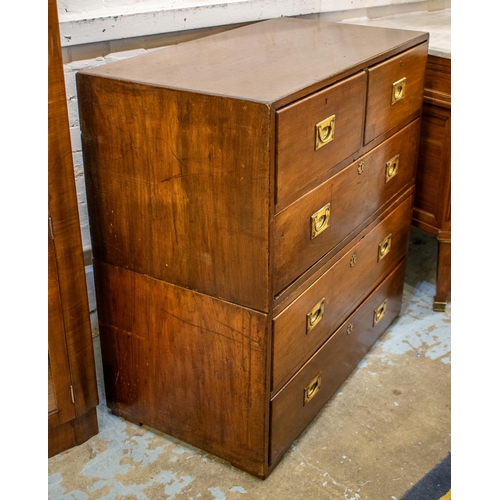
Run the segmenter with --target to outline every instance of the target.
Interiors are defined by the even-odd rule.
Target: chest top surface
[[[138,56],[87,70],[82,73],[144,84],[236,98],[276,105],[286,105],[293,100],[365,68],[367,64],[373,64],[428,39],[428,33],[385,28],[351,25],[314,20],[280,18],[252,24],[244,27],[177,45],[163,48]]]

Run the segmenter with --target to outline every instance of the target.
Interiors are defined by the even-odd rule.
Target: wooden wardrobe
[[[83,253],[71,148],[56,0],[48,0],[48,60],[49,64],[48,83],[48,247],[48,455],[52,456],[85,441],[98,432],[96,407],[98,403],[97,388]]]

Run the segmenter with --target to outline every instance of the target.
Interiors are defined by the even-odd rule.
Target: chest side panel
[[[79,74],[78,88],[88,201],[94,255],[102,261],[260,310],[268,308],[268,261],[270,170],[270,107],[260,104],[215,96],[196,94]]]

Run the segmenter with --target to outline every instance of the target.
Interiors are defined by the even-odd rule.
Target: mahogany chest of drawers
[[[130,421],[145,424],[212,453],[257,476],[266,478],[292,443],[344,381],[400,311],[412,208],[428,35],[424,33],[285,18],[258,23],[81,72],[77,81],[107,402],[113,412]]]

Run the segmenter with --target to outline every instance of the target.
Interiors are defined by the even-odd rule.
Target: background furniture
[[[451,8],[440,11],[432,12],[415,12],[383,17],[367,20],[355,21],[353,24],[424,31],[429,32],[429,53],[426,74],[421,134],[413,215],[413,224],[420,229],[437,236],[438,244],[438,258],[436,280],[436,294],[433,306],[434,310],[441,311],[445,309],[451,286]]]
[[[96,379],[82,245],[72,159],[58,23],[56,0],[49,0],[49,44],[48,149],[48,202],[49,220],[48,245],[48,455],[52,456],[77,444],[81,444],[98,431],[97,416],[95,408],[98,403]]]
[[[114,413],[136,423],[143,423],[210,452],[259,477],[267,477],[291,444],[340,386],[400,310],[411,217],[427,49],[427,34],[293,19],[278,19],[251,25],[80,72],[77,81],[107,402]]]
[[[421,137],[417,171],[416,188],[413,215],[413,225],[438,236],[438,258],[436,292],[433,307],[435,311],[444,311],[451,286],[451,59],[429,55],[426,72]]]

